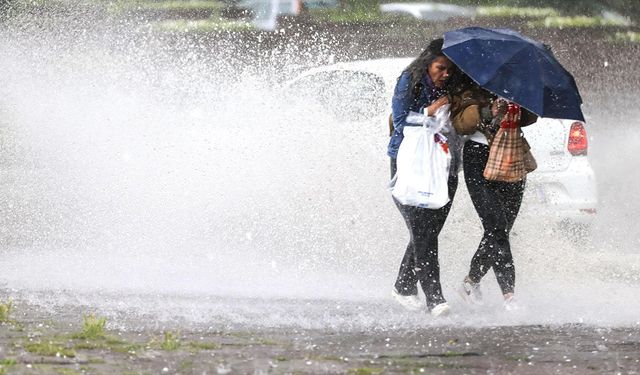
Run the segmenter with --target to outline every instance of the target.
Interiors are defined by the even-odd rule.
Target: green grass
[[[44,356],[56,356],[75,357],[75,353],[74,350],[65,347],[62,343],[50,341],[43,342],[35,342],[29,343],[24,346],[25,350],[31,353]]]
[[[190,360],[182,360],[178,366],[178,372],[181,373],[188,373],[193,372],[194,362]]]
[[[222,348],[219,344],[211,342],[190,342],[188,345],[190,348],[198,350],[216,350]]]
[[[73,347],[74,350],[90,350],[103,349],[107,349],[108,347],[105,343],[101,342],[91,342],[85,341],[87,342],[82,342],[74,344]]]
[[[99,318],[92,314],[87,314],[89,315],[84,315],[83,320],[82,330],[79,332],[71,335],[72,338],[77,339],[92,340],[101,339],[105,339],[106,337],[105,327],[106,323],[106,317]]]
[[[490,17],[502,17],[509,18],[513,17],[534,18],[554,17],[559,16],[558,11],[552,8],[521,7],[497,6],[481,6],[476,8],[479,16]]]
[[[124,353],[133,354],[142,348],[141,345],[129,343],[118,338],[108,335],[105,331],[106,318],[97,318],[92,315],[84,316],[83,327],[81,332],[74,333],[68,336],[70,339],[85,340],[81,342],[76,342],[73,346],[73,350],[109,350],[116,353]]]
[[[199,20],[169,20],[159,21],[152,23],[152,29],[156,31],[163,32],[188,33],[201,33],[223,31],[245,31],[254,30],[255,28],[251,23],[242,21],[235,21],[210,18],[211,19]]]
[[[122,7],[132,9],[164,10],[202,10],[217,11],[223,8],[223,4],[215,1],[192,0],[190,1],[162,1],[158,2],[140,1],[141,2],[134,1],[128,1],[121,4]]]
[[[106,345],[112,352],[133,354],[143,349],[141,345],[124,341],[114,338],[107,337],[105,341]]]
[[[116,345],[108,346],[109,349],[113,352],[127,354],[135,354],[142,349],[142,345],[132,344],[128,344],[124,345]]]
[[[0,375],[5,375],[7,374],[6,369],[14,366],[18,363],[15,359],[11,358],[7,358],[0,360]]]
[[[346,374],[353,375],[375,375],[380,374],[385,370],[381,368],[375,368],[363,367],[361,368],[349,369]]]
[[[509,356],[505,357],[507,360],[519,362],[525,362],[529,361],[529,357],[525,355],[511,355],[513,356]]]
[[[93,357],[89,357],[87,360],[87,364],[105,364],[107,363],[105,359],[101,358]],[[82,369],[82,367],[79,368]],[[85,371],[86,373],[86,370]]]
[[[0,302],[0,323],[4,323],[9,322],[10,318],[11,310],[12,312],[13,303],[11,299],[10,299],[5,302]]]
[[[272,346],[279,345],[279,343],[273,340],[265,338],[259,338],[257,341],[259,344],[267,346]]]
[[[625,26],[625,22],[613,20],[608,20],[601,17],[577,16],[570,17],[552,16],[551,17],[547,17],[541,20],[531,21],[527,24],[531,27],[538,27],[557,28],[561,29],[568,28],[582,28],[606,26]]]
[[[320,21],[339,23],[363,23],[380,21],[384,18],[378,9],[356,9],[348,11],[343,9],[312,9],[308,11],[312,17]]]
[[[169,351],[173,351],[178,349],[180,346],[179,334],[168,331],[167,331],[165,332],[164,333],[164,339],[160,346],[163,350]]]
[[[80,375],[83,373],[81,372],[73,369],[67,368],[55,368],[55,372],[61,375]]]
[[[616,41],[624,41],[629,42],[640,43],[640,32],[628,31],[626,32],[616,32],[612,38]]]
[[[201,0],[179,1],[134,1],[118,0],[110,3],[107,8],[110,13],[115,15],[132,12],[158,11],[169,12],[175,12],[177,13],[186,11],[205,12],[212,14],[217,14],[224,8],[224,4],[222,2]]]

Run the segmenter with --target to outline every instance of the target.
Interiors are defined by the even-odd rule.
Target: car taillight
[[[586,155],[588,148],[588,142],[586,130],[582,122],[574,122],[571,126],[569,133],[568,146],[568,150],[573,156],[580,155]]]

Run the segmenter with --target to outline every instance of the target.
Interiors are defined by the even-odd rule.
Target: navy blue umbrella
[[[582,100],[573,77],[556,59],[550,50],[540,43],[509,29],[492,29],[477,27],[468,27],[444,33],[443,53],[479,85],[501,97],[517,103],[539,116],[585,121],[580,107]]]

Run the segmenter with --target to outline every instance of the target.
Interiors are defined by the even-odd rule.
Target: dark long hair
[[[451,95],[458,95],[465,91],[475,87],[479,87],[477,83],[471,79],[468,75],[459,69],[456,69],[454,73],[450,77],[446,84],[447,92]]]
[[[411,78],[409,87],[414,88],[421,80],[424,75],[427,74],[428,66],[438,57],[444,56],[442,50],[443,42],[443,38],[437,38],[430,42],[427,48],[414,60],[409,65],[405,70],[410,73]]]

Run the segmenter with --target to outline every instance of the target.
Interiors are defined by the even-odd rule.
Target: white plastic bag
[[[404,138],[399,148],[397,156],[397,172],[390,184],[392,194],[401,204],[433,209],[441,208],[449,202],[448,189],[449,170],[451,158],[446,137],[439,132],[444,128],[450,125],[449,112],[449,104],[439,108],[432,117],[424,116],[421,126],[405,126],[403,130]]]

